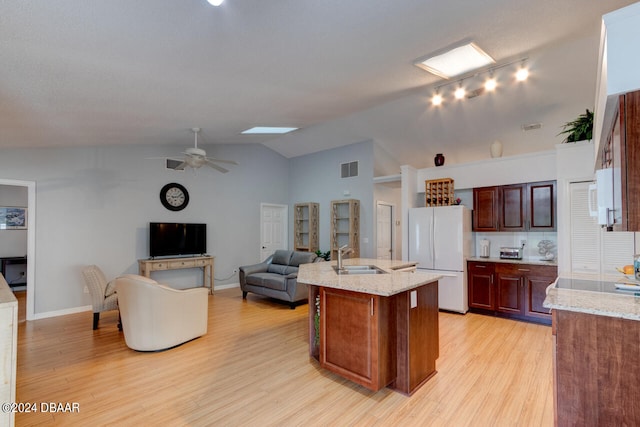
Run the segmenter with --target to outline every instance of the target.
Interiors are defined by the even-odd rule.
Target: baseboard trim
[[[32,320],[37,320],[46,318],[55,317],[83,312],[88,311],[92,311],[92,305],[87,305],[89,306],[84,306],[66,309],[62,310],[52,311],[40,313],[34,313],[34,316]]]

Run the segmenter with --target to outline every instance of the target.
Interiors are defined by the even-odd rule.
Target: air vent
[[[182,162],[177,160],[171,159],[166,159],[166,168],[169,169],[176,170],[176,166],[177,168]]]
[[[533,123],[529,124],[524,124],[521,126],[523,131],[528,131],[532,130],[539,129],[543,126],[542,125],[541,123]]]
[[[352,161],[354,162],[345,163],[341,164],[341,178],[345,178],[358,176],[358,161]]]

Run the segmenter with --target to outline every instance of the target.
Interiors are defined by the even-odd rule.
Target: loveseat
[[[314,253],[310,252],[283,250],[276,250],[274,254],[261,263],[239,267],[239,278],[243,299],[246,299],[248,292],[270,297],[284,301],[289,303],[291,309],[295,309],[296,304],[308,298],[308,286],[297,283],[298,265],[315,262],[325,261]]]

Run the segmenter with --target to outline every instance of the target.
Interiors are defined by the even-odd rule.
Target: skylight
[[[415,65],[427,71],[444,78],[451,78],[486,66],[495,63],[494,59],[472,42],[461,45],[448,50],[446,52],[428,56],[426,59],[420,59],[415,62]]]
[[[241,132],[243,134],[285,134],[293,131],[299,129],[294,127],[264,127],[258,126],[246,130]]]

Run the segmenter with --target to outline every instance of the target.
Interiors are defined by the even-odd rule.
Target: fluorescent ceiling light
[[[416,61],[415,65],[443,78],[450,78],[495,63],[494,59],[473,43],[469,43],[452,48],[443,53],[431,55],[425,59]]]
[[[263,127],[257,126],[259,127],[254,127],[241,132],[243,134],[285,134],[298,129],[294,127]]]

